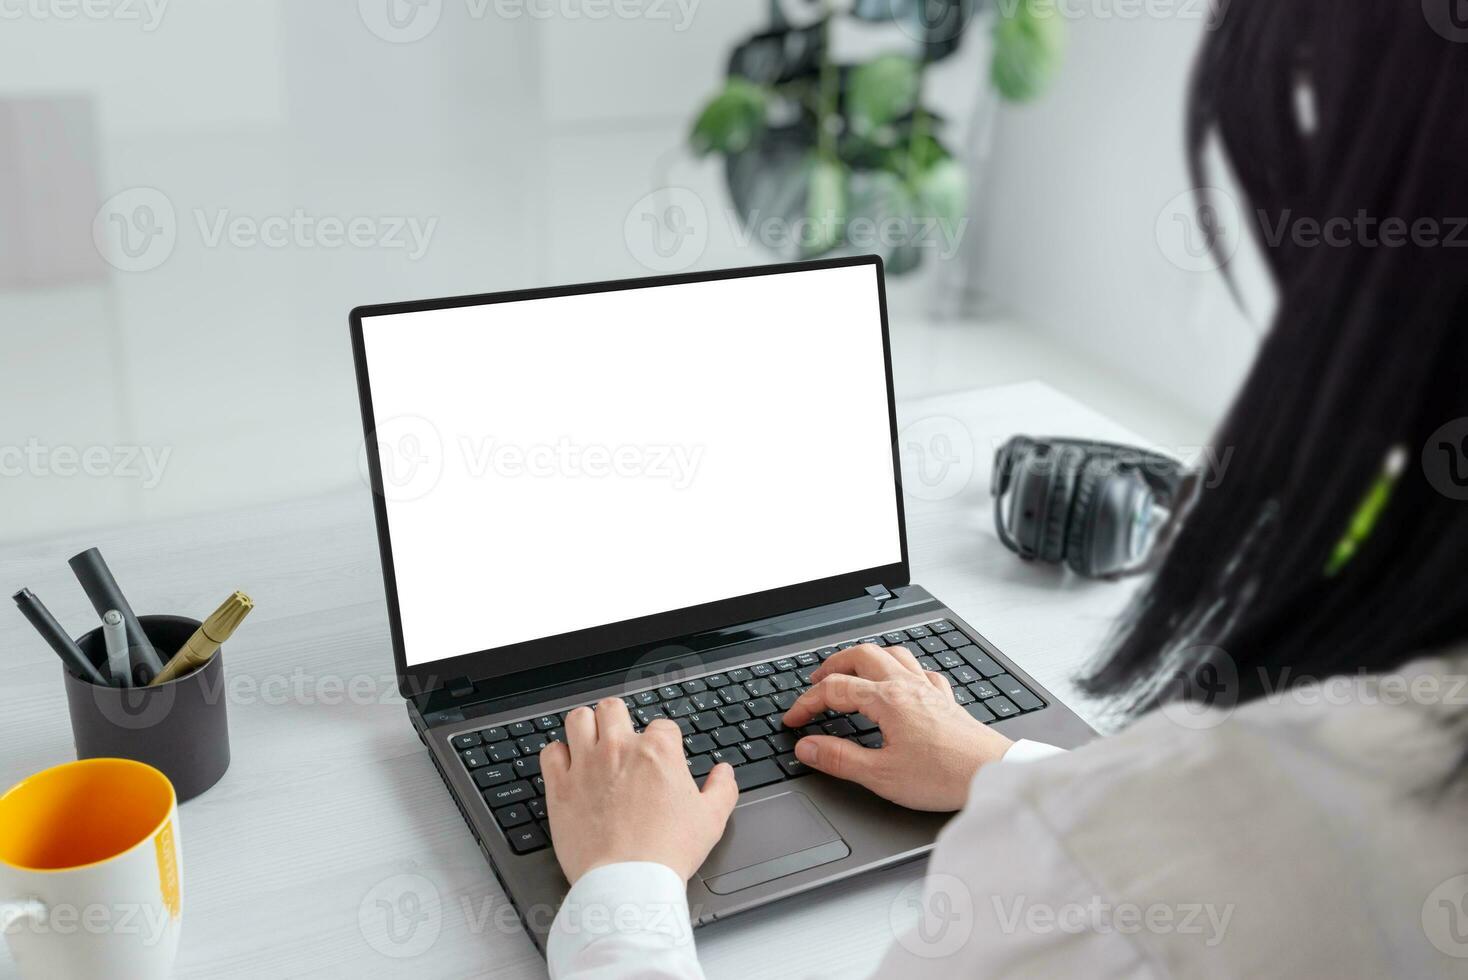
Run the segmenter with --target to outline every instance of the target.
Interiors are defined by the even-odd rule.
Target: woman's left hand
[[[668,866],[685,881],[691,877],[720,838],[739,796],[732,767],[723,763],[713,768],[700,791],[688,770],[678,725],[666,719],[655,720],[642,734],[635,733],[626,705],[618,698],[599,701],[594,712],[582,706],[569,713],[565,719],[566,745],[555,741],[541,751],[542,770],[555,853],[567,880],[573,884],[586,872],[600,866],[627,861],[650,861]]]

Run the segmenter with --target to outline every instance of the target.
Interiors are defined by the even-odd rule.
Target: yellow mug
[[[156,768],[128,759],[94,758],[59,765],[25,778],[0,797],[0,926],[22,977],[161,978],[172,974],[180,931],[182,886],[176,794],[170,781]]]

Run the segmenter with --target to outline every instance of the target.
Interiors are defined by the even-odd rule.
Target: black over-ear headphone
[[[992,482],[997,532],[1002,543],[1025,559],[1065,564],[1079,575],[1095,578],[1114,578],[1143,569],[1161,528],[1177,508],[1185,471],[1181,463],[1157,453],[1122,445],[1067,439],[1038,439],[1017,435],[997,451]]]

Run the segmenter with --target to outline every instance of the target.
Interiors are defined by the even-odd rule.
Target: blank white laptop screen
[[[412,665],[897,563],[901,554],[876,266],[858,265],[367,317],[362,328],[406,662]]]

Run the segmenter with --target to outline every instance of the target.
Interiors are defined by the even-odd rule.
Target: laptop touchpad
[[[699,870],[698,875],[705,886],[715,894],[728,894],[788,875],[847,857],[850,853],[850,848],[812,802],[801,792],[789,792],[736,807],[725,834]]]

